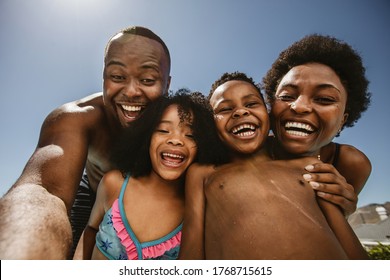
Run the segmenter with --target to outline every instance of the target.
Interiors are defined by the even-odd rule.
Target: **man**
[[[74,242],[76,245],[80,234],[79,229],[84,229],[93,201],[88,203],[88,198],[94,195],[99,181],[103,174],[112,168],[109,158],[110,149],[120,135],[123,128],[136,119],[149,102],[168,92],[170,81],[170,54],[164,42],[150,30],[142,27],[131,27],[119,32],[109,40],[105,52],[103,78],[103,92],[91,95],[79,100],[62,105],[49,114],[42,126],[38,145],[18,180],[1,200],[0,207],[0,259],[63,259],[69,256],[72,232],[68,216],[71,212],[82,175],[83,179],[77,198],[87,197],[87,203],[76,200],[78,204],[72,210],[72,216],[77,218],[79,209],[86,210],[85,219],[78,220],[72,218],[72,224],[79,223],[73,227]]]

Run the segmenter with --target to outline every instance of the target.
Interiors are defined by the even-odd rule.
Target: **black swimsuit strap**
[[[339,143],[335,143],[335,149],[332,165],[336,167],[337,167],[340,153],[340,145]]]

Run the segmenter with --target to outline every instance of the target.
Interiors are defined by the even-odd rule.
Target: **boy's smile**
[[[220,138],[234,153],[245,154],[251,154],[261,148],[265,141],[268,135],[269,125],[269,121],[267,111],[264,103],[256,88],[248,82],[237,80],[232,80],[220,85],[214,92],[210,99],[210,103],[214,111],[215,117],[215,121]]]

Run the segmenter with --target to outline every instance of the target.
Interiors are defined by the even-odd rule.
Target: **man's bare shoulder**
[[[102,93],[95,93],[84,98],[66,103],[53,110],[47,117],[44,124],[48,125],[62,121],[69,121],[76,124],[76,127],[82,124],[93,123],[100,119],[104,117],[104,106],[103,102]]]
[[[53,111],[56,111],[60,113],[75,114],[83,113],[87,113],[95,111],[99,111],[103,109],[104,108],[102,92],[98,93],[96,93],[85,97],[81,99],[69,102],[64,104],[60,106],[56,109]]]

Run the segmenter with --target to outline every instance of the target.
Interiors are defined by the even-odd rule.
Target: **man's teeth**
[[[134,106],[126,105],[122,105],[122,108],[126,111],[134,112],[138,112],[142,110],[142,107],[140,106]]]
[[[314,130],[314,128],[308,124],[296,122],[288,122],[285,124],[285,128],[287,129],[292,128],[300,129],[301,130],[305,130],[309,132],[313,132]],[[303,132],[301,131],[293,131],[296,132]],[[291,133],[289,134],[293,134],[295,133]],[[287,131],[291,132],[290,130]],[[295,135],[297,135],[296,133]]]
[[[238,133],[242,130],[252,130],[250,131],[249,131],[241,133],[242,134],[249,134],[247,135],[253,134],[253,130],[255,130],[255,126],[251,124],[243,124],[233,128],[232,131],[233,134],[237,134]]]

